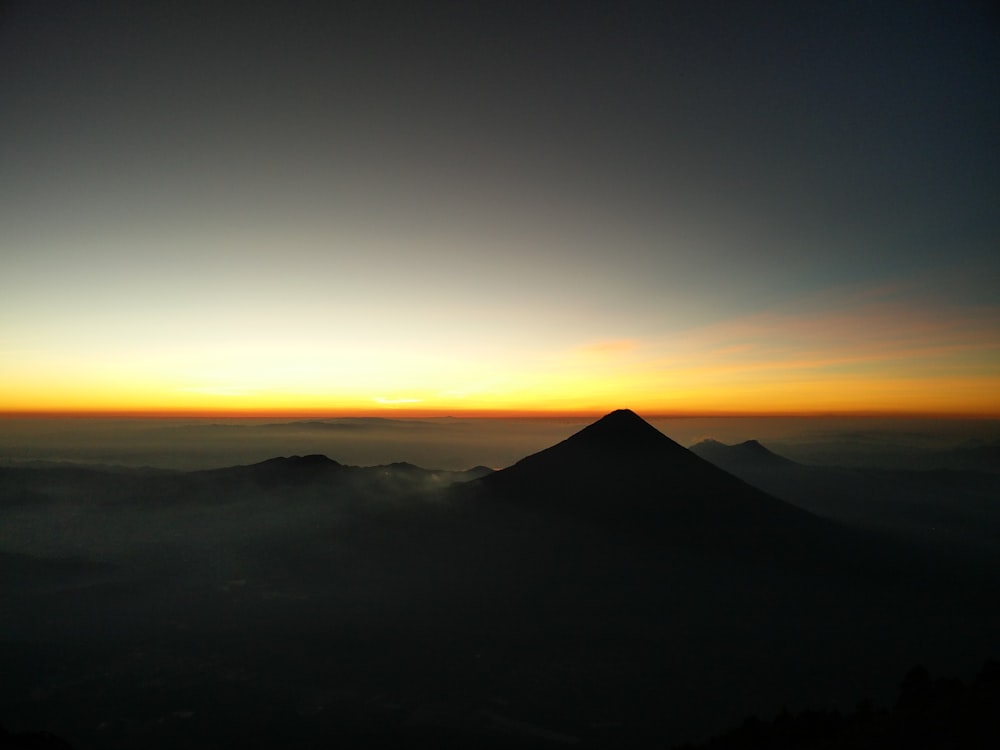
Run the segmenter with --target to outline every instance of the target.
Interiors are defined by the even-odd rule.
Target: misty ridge
[[[974,746],[993,725],[981,725],[982,706],[1000,709],[985,663],[1000,656],[1000,512],[1000,473],[956,468],[909,470],[805,465],[752,441],[734,445],[702,439],[687,449],[630,411],[620,410],[584,427],[563,422],[541,428],[571,434],[504,466],[428,469],[407,462],[355,466],[335,456],[305,453],[222,467],[188,470],[30,459],[21,454],[0,466],[0,726],[11,732],[50,731],[76,748],[410,746],[469,747],[664,747],[699,741],[741,727],[772,732],[771,718],[817,710],[842,717],[809,742],[847,747],[851,731],[909,732],[918,720],[898,707],[900,679],[919,664],[937,675],[964,680],[967,692],[935,693],[949,708],[939,741],[922,746]],[[442,425],[372,420],[324,421],[197,428],[234,434],[408,434],[419,441]],[[445,424],[474,447],[471,425]],[[882,720],[855,713],[862,698]]]

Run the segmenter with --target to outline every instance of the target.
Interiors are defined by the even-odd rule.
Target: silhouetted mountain
[[[558,444],[470,484],[455,489],[455,493],[481,491],[488,497],[537,511],[557,512],[688,545],[732,545],[764,552],[780,537],[786,545],[801,547],[807,537],[812,541],[833,531],[826,521],[758,490],[679,445],[628,409],[611,413]]]
[[[481,465],[477,465],[469,469],[462,471],[456,473],[463,478],[463,481],[468,481],[492,474],[495,470],[489,467]]]
[[[734,445],[728,445],[712,439],[706,439],[689,447],[692,452],[719,467],[731,472],[738,468],[750,467],[759,468],[785,467],[798,464],[771,451],[756,440],[750,440]]]
[[[998,551],[997,541],[1000,530],[1000,509],[994,499],[1000,495],[1000,474],[939,469],[897,470],[803,465],[774,454],[755,441],[726,445],[713,440],[704,440],[692,446],[691,450],[717,466],[782,499],[819,515],[858,527],[878,530],[957,549],[963,547],[973,552]]]
[[[254,464],[192,473],[194,475],[231,479],[249,479],[263,486],[270,486],[283,484],[300,485],[327,480],[346,469],[343,465],[323,455],[314,454],[303,456],[277,457]]]
[[[273,458],[255,464],[188,473],[170,487],[183,485],[187,493],[197,493],[213,487],[219,492],[232,491],[239,487],[270,492],[285,489],[285,499],[304,492],[313,496],[327,494],[331,500],[368,499],[379,502],[394,500],[416,493],[439,489],[455,482],[463,482],[482,475],[478,472],[472,473],[426,469],[407,462],[361,467],[344,465],[321,454]]]
[[[303,456],[277,457],[252,464],[189,472],[85,466],[69,463],[0,466],[0,508],[40,506],[55,501],[83,501],[89,506],[119,504],[133,506],[139,497],[143,504],[183,504],[203,506],[250,496],[268,496],[287,501],[297,497],[326,498],[331,501],[358,500],[387,501],[471,480],[493,472],[484,466],[462,471],[427,469],[406,462],[364,467],[344,465],[323,455],[312,454]]]

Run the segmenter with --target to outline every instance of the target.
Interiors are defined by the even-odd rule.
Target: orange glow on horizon
[[[580,419],[597,418],[615,409],[628,408],[645,418],[750,417],[916,417],[978,419],[1000,419],[1000,404],[995,402],[981,407],[959,402],[930,401],[921,406],[908,403],[877,405],[865,400],[857,407],[839,403],[810,403],[800,398],[790,398],[784,402],[749,399],[741,405],[704,402],[668,407],[661,403],[644,403],[624,395],[621,399],[602,405],[553,407],[533,406],[421,406],[409,404],[388,407],[379,405],[305,406],[294,407],[280,404],[239,407],[231,405],[215,405],[159,407],[95,405],[91,406],[57,406],[26,408],[0,407],[0,418],[92,418],[289,419],[386,418],[412,419],[469,418],[546,419]]]
[[[1000,339],[1000,312],[981,308],[940,310],[933,314],[908,306],[850,300],[845,308],[760,313],[669,333],[606,338],[569,336],[550,344],[547,339],[489,344],[432,337],[394,346],[365,342],[348,345],[320,338],[202,342],[197,345],[109,342],[101,348],[26,348],[0,362],[0,416],[115,416],[195,418],[472,417],[595,417],[624,406],[648,417],[746,416],[916,416],[1000,418]]]
[[[98,382],[78,382],[75,388],[44,382],[9,390],[0,397],[0,416],[26,416],[226,418],[286,418],[385,417],[389,418],[482,417],[596,417],[618,408],[628,408],[648,417],[746,416],[873,416],[1000,417],[1000,383],[987,373],[974,376],[943,374],[915,377],[853,371],[834,373],[823,367],[780,363],[716,363],[701,366],[665,367],[604,367],[598,362],[586,368],[560,367],[532,378],[515,373],[486,386],[456,395],[422,386],[407,390],[385,390],[386,396],[366,395],[360,387],[345,388],[342,394],[323,393],[317,386],[298,392],[289,388],[181,388],[134,381],[113,390]]]

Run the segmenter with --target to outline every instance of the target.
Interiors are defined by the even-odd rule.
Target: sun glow
[[[813,360],[743,361],[717,355],[711,363],[701,364],[676,357],[666,362],[650,353],[646,360],[630,349],[621,362],[572,350],[525,370],[495,362],[480,379],[467,379],[469,372],[425,369],[413,376],[381,377],[375,383],[322,371],[285,380],[273,377],[226,379],[219,372],[211,380],[158,373],[79,367],[70,376],[24,369],[13,377],[8,367],[0,411],[8,413],[265,414],[269,415],[375,413],[382,411],[403,415],[466,414],[543,414],[594,415],[624,404],[648,414],[935,414],[1000,416],[1000,383],[991,374],[937,374],[918,377],[889,370],[869,372],[864,364],[854,369]],[[393,370],[405,374],[408,363],[402,358]],[[435,382],[448,384],[446,388],[432,387]]]
[[[145,334],[139,320],[117,320],[110,312],[42,314],[0,334],[0,413],[268,415],[392,413],[397,415],[488,414],[600,415],[623,404],[649,415],[766,414],[916,414],[1000,417],[1000,310],[991,306],[939,306],[931,311],[888,290],[864,290],[820,296],[760,312],[749,312],[706,325],[651,325],[648,316],[609,323],[597,315],[574,318],[549,309],[539,314],[544,325],[502,308],[468,302],[469,315],[446,317],[424,306],[366,309],[362,299],[339,300],[347,307],[326,309],[311,300],[283,311],[273,305],[247,309],[244,317],[198,317],[205,310],[137,313],[147,321]],[[359,323],[340,328],[328,322],[333,314],[361,308],[367,315]]]

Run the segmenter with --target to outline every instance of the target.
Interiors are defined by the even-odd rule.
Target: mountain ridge
[[[729,467],[737,467],[752,466],[762,468],[800,466],[800,464],[774,452],[755,439],[748,440],[735,444],[726,444],[710,438],[698,442],[688,447],[692,452],[704,459],[728,471],[732,471]]]

